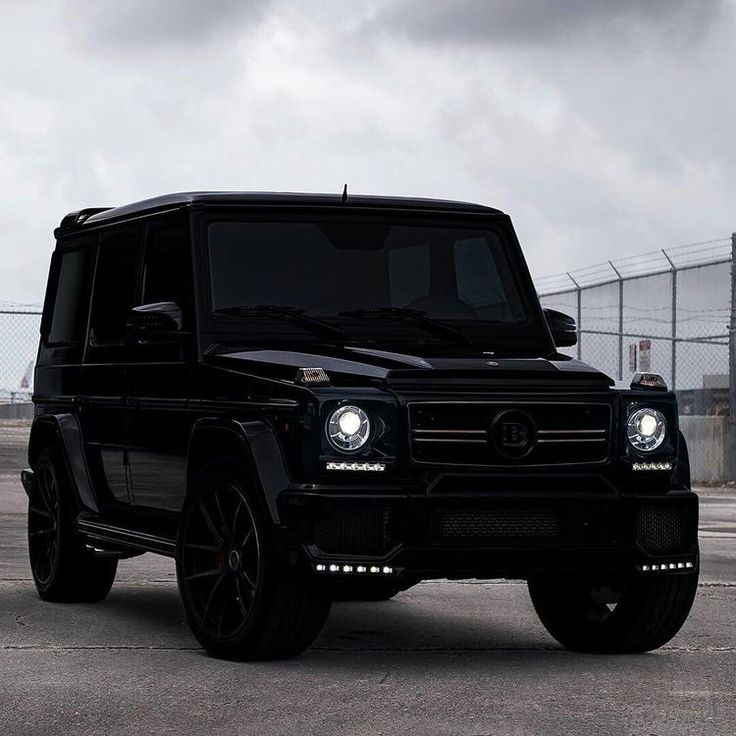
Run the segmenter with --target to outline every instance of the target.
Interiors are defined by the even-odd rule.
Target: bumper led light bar
[[[671,471],[674,465],[670,462],[634,462],[631,468],[635,471]]]
[[[374,472],[384,472],[386,468],[386,463],[370,462],[328,462],[326,465],[326,470],[331,471],[351,471]]]
[[[390,566],[366,565],[362,565],[339,563],[319,563],[314,566],[317,573],[361,574],[368,575],[391,575],[398,571]]]
[[[651,564],[646,564],[639,566],[640,572],[664,572],[688,569],[694,569],[694,562],[667,562]]]

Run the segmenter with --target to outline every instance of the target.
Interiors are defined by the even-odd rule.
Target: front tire
[[[284,659],[294,656],[308,647],[319,634],[329,613],[331,603],[323,582],[292,571],[272,543],[269,525],[249,488],[247,468],[232,460],[220,460],[209,464],[195,478],[183,510],[178,538],[176,559],[178,584],[188,622],[196,638],[208,652],[223,659],[246,660]]]
[[[547,631],[565,647],[577,651],[596,653],[634,653],[654,650],[664,645],[678,633],[688,616],[697,590],[698,571],[685,574],[639,574],[605,580],[576,575],[559,575],[529,579],[529,590],[534,607]]]
[[[62,457],[55,448],[50,447],[43,451],[34,464],[34,474],[29,495],[28,516],[28,538],[29,558],[33,577],[39,597],[44,601],[59,602],[97,602],[105,599],[113,584],[117,568],[117,559],[97,558],[87,548],[76,529],[76,506],[74,502],[73,491]]]

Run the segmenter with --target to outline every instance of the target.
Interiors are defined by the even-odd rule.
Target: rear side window
[[[113,344],[123,344],[125,340],[127,318],[130,311],[135,305],[138,282],[140,231],[135,229],[101,235],[94,283],[92,309],[90,325],[90,345]]]
[[[176,302],[182,310],[186,329],[191,313],[190,253],[188,229],[185,223],[172,223],[151,225],[147,233],[143,277],[143,292],[142,303],[147,304],[162,302]]]
[[[86,325],[88,299],[87,288],[91,255],[89,250],[78,249],[65,252],[59,256],[58,278],[54,300],[50,331],[47,340],[48,344],[73,344],[81,341]]]

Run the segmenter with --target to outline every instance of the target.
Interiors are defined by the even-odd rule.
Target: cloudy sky
[[[65,212],[85,206],[119,204],[164,192],[194,189],[339,191],[346,180],[353,192],[465,199],[500,207],[512,215],[534,274],[539,276],[664,246],[722,237],[736,229],[736,107],[735,0],[262,0],[3,0],[0,36],[0,225],[0,301],[37,302],[42,298],[53,228]]]

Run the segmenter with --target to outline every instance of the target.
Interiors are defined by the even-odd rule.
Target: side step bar
[[[77,526],[80,533],[90,540],[96,540],[121,546],[121,547],[152,552],[171,557],[175,557],[176,545],[176,540],[147,532],[128,529],[106,523],[101,521],[79,518],[77,522]]]

